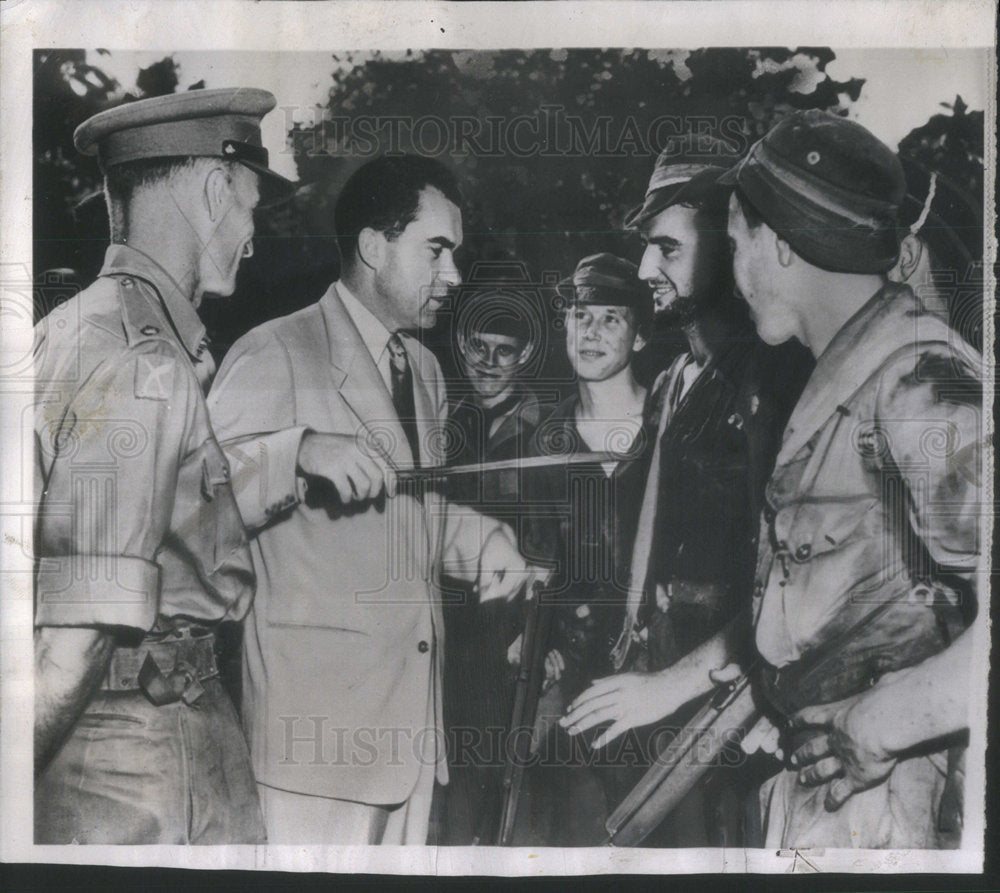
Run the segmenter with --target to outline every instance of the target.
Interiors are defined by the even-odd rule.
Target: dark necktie
[[[416,422],[412,373],[407,352],[398,335],[393,333],[388,340],[392,388],[392,400],[410,447],[415,468],[420,466],[419,440]]]

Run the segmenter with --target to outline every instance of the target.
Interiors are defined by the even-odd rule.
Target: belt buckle
[[[187,683],[181,695],[181,700],[188,706],[193,707],[205,692],[205,689],[193,668],[189,665],[185,664],[183,672],[187,678]]]
[[[183,660],[178,661],[173,670],[165,676],[150,653],[147,654],[139,674],[139,687],[155,706],[163,706],[181,700],[188,706],[194,706],[205,692],[195,667]]]

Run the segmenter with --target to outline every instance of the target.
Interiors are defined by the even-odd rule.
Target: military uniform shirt
[[[936,569],[947,572],[957,584],[970,578],[979,562],[980,464],[982,444],[980,362],[978,355],[940,321],[924,311],[908,286],[887,285],[850,320],[824,351],[789,422],[773,475],[767,487],[755,592],[756,642],[761,655],[776,668],[793,661]],[[901,614],[914,624],[920,612],[900,607]]]
[[[243,617],[255,591],[253,569],[226,462],[210,424],[203,394],[214,372],[203,327],[191,303],[171,276],[147,255],[128,246],[111,245],[99,278],[78,296],[53,310],[36,328],[35,498],[36,502],[35,550],[37,574],[35,621],[37,626],[115,626],[147,631],[175,617],[207,623]]]

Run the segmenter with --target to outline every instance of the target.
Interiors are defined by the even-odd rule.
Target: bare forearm
[[[969,721],[967,692],[962,681],[968,679],[971,663],[972,637],[967,631],[947,649],[913,667],[884,678],[865,695],[857,706],[859,717],[869,717],[873,728],[881,729],[881,745],[888,754],[900,753],[920,743],[958,732],[967,727]]]
[[[81,714],[106,673],[113,648],[113,640],[110,634],[99,629],[66,627],[43,627],[35,631],[35,712],[34,721],[36,774],[43,770]]]
[[[716,634],[659,674],[665,679],[670,679],[671,687],[683,697],[684,703],[710,691],[714,685],[709,673],[739,659],[741,652],[742,617],[737,617],[732,620]]]

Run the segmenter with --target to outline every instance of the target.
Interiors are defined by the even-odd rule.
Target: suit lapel
[[[330,361],[337,371],[340,382],[338,388],[341,399],[347,404],[349,412],[387,452],[396,467],[412,467],[412,458],[406,438],[384,381],[359,332],[336,291],[335,284],[331,286],[320,302],[330,348]]]

